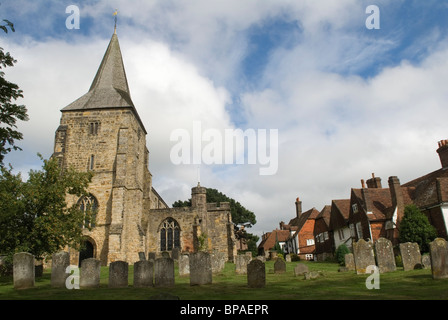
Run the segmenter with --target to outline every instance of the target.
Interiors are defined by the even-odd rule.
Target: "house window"
[[[344,230],[342,229],[340,229],[338,230],[339,240],[343,240],[344,238]]]
[[[95,227],[96,216],[98,209],[98,202],[96,198],[92,195],[90,194],[91,195],[83,196],[78,202],[78,204],[80,209],[84,214],[84,221],[83,228],[91,228]]]
[[[309,260],[307,261],[312,260],[313,260],[314,257],[313,254],[306,254],[305,256],[306,260]]]
[[[174,248],[180,248],[180,228],[177,222],[173,218],[168,218],[162,222],[160,229],[160,251],[170,251]]]
[[[358,239],[362,239],[363,238],[363,234],[362,229],[361,222],[359,222],[356,224],[356,228]]]
[[[350,227],[350,231],[351,237],[355,237],[356,235],[355,231],[355,227],[354,224],[350,224],[349,227]]]
[[[92,135],[98,135],[99,127],[99,122],[90,122],[89,125],[89,134]]]
[[[324,233],[324,241],[328,240],[329,238],[328,232],[326,230]]]
[[[315,245],[313,244],[315,244],[314,239],[308,239],[306,240],[307,246]]]
[[[352,205],[353,214],[354,213],[358,213],[358,207],[356,203]]]

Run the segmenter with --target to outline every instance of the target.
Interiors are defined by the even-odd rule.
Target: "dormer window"
[[[356,203],[352,205],[353,214],[354,212],[355,214],[358,213],[358,207]]]

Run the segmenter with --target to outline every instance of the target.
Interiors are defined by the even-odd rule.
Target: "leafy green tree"
[[[66,193],[80,197],[87,194],[86,189],[92,178],[92,173],[79,173],[72,169],[62,171],[59,167],[56,159],[46,160],[42,159],[44,163],[41,171],[30,170],[29,178],[26,182],[22,181],[20,174],[14,175],[11,169],[1,168],[0,185],[0,253],[9,255],[21,251],[29,252],[39,258],[62,249],[67,245],[79,249],[82,239],[83,224],[86,220],[92,222],[95,212],[82,212],[77,204],[68,207],[66,201]]]
[[[335,257],[340,266],[345,266],[345,255],[351,252],[345,244],[342,244],[338,246],[335,253]]]
[[[12,67],[17,61],[11,56],[9,52],[5,53],[3,48],[0,48],[0,166],[3,166],[4,156],[13,150],[22,150],[17,146],[15,145],[15,141],[23,139],[23,134],[17,130],[17,120],[26,121],[28,120],[27,110],[25,106],[14,103],[18,98],[23,98],[23,91],[19,89],[18,85],[8,81],[5,78],[5,73],[1,70],[7,67]],[[9,20],[3,20],[7,25],[0,25],[0,28],[7,33],[8,31],[7,26],[14,32],[14,26]]]
[[[430,224],[428,219],[418,208],[418,207],[412,204],[405,207],[404,216],[400,223],[399,235],[399,239],[401,243],[410,242],[414,242],[418,244],[420,248],[421,252],[429,252],[429,243],[437,237],[437,233],[434,227]]]

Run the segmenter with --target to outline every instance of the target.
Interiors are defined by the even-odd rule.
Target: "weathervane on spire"
[[[115,21],[114,34],[116,34],[116,30],[117,22],[118,9],[117,8],[113,14]]]

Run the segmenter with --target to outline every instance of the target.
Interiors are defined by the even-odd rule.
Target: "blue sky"
[[[448,77],[448,1],[271,0],[224,1],[212,0],[93,1],[7,0],[0,4],[0,19],[10,19],[16,26],[16,32],[1,35],[1,45],[18,60],[18,65],[6,71],[7,78],[17,83],[24,91],[23,103],[29,108],[30,120],[19,127],[24,133],[23,152],[15,152],[6,158],[17,170],[25,172],[40,165],[36,152],[48,157],[52,154],[54,133],[59,123],[61,109],[82,95],[88,90],[112,34],[114,21],[112,14],[118,7],[118,33],[133,100],[148,131],[148,148],[151,152],[150,169],[153,174],[155,187],[168,203],[187,198],[196,176],[194,166],[174,166],[169,160],[169,133],[178,128],[191,129],[193,121],[202,121],[204,127],[222,130],[228,128],[279,129],[279,169],[277,175],[260,177],[257,166],[201,166],[202,184],[217,189],[235,198],[256,213],[259,222],[253,229],[259,234],[277,227],[280,220],[287,222],[294,217],[294,200],[298,195],[304,202],[304,209],[315,207],[320,210],[333,199],[349,198],[351,187],[357,187],[374,172],[385,181],[392,175],[398,176],[403,183],[440,167],[436,152],[437,140],[448,138],[446,127],[448,89],[445,84]],[[77,5],[80,9],[80,30],[68,30],[65,25],[68,5]],[[368,5],[377,5],[380,10],[380,30],[368,30],[365,26]]]

